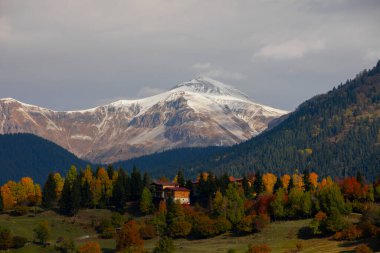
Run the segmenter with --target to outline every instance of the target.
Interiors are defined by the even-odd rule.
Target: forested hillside
[[[41,183],[45,181],[49,172],[56,171],[64,174],[65,171],[69,169],[71,165],[75,165],[79,167],[85,167],[87,163],[61,147],[51,142],[36,136],[29,134],[15,134],[13,135],[0,135],[0,166],[1,170],[0,183],[4,183],[9,180],[17,180],[24,176],[32,177],[36,182]]]
[[[159,155],[143,157],[144,163],[151,167],[141,166],[142,169],[147,169],[155,172],[158,167],[163,169],[166,165],[167,171],[180,167],[184,168],[190,175],[200,171],[211,170],[217,173],[227,172],[236,175],[240,175],[259,170],[277,173],[291,173],[297,169],[301,172],[305,169],[313,170],[324,176],[329,175],[334,176],[355,175],[357,171],[361,172],[370,180],[374,179],[380,172],[380,60],[372,70],[362,72],[352,79],[325,94],[316,96],[300,105],[295,112],[291,113],[288,118],[272,129],[246,142],[221,151],[207,158],[208,153],[204,150],[198,152],[199,156],[195,160],[179,159],[175,163],[165,164],[165,159],[159,159]],[[187,157],[178,149],[175,154],[179,157]],[[157,165],[152,161],[161,161]]]
[[[316,171],[322,175],[331,175],[335,176],[354,175],[358,171],[362,172],[369,179],[374,179],[380,172],[380,60],[372,70],[364,71],[351,80],[325,94],[317,96],[305,102],[283,122],[273,129],[240,145],[234,146],[221,156],[209,160],[207,164],[202,165],[217,171],[229,171],[235,174],[241,174],[258,169],[275,172],[289,173],[297,168],[301,171],[307,169]]]

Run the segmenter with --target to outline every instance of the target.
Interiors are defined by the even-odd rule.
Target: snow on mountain
[[[23,103],[10,98],[0,99],[0,133],[32,133],[57,143],[80,157],[91,161],[108,163],[178,147],[188,147],[218,145],[232,145],[248,139],[260,133],[266,129],[271,121],[287,113],[286,111],[276,109],[255,103],[246,95],[233,87],[209,78],[202,77],[181,83],[170,90],[157,95],[146,98],[134,100],[120,100],[107,105],[96,107],[88,110],[59,112]]]

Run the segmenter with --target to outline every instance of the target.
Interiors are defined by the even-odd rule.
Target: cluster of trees
[[[41,204],[42,194],[39,184],[35,184],[30,177],[24,177],[18,182],[13,181],[9,181],[0,188],[1,193],[0,196],[0,210],[5,209],[11,209],[16,206],[39,205]]]
[[[103,238],[116,238],[118,251],[143,252],[143,239],[161,236],[154,252],[165,252],[163,248],[172,248],[172,238],[209,238],[229,231],[238,234],[259,232],[273,220],[315,217],[310,225],[310,232],[315,235],[337,233],[336,237],[345,239],[356,232],[360,235],[354,238],[361,238],[365,236],[375,236],[380,218],[373,215],[363,215],[363,225],[348,226],[342,216],[353,211],[368,211],[367,204],[380,199],[380,177],[375,183],[367,183],[359,172],[357,176],[333,180],[329,176],[320,180],[317,173],[306,170],[302,173],[285,174],[280,176],[270,173],[247,175],[240,179],[233,178],[225,174],[218,177],[211,172],[198,174],[196,183],[186,179],[183,172],[179,171],[172,181],[191,190],[192,206],[182,205],[170,199],[161,201],[157,206],[153,204],[152,194],[150,190],[151,179],[147,172],[142,176],[136,167],[129,176],[123,169],[115,170],[111,167],[99,168],[95,172],[89,167],[78,171],[73,165],[64,178],[58,173],[50,173],[45,183],[42,192],[38,184],[35,184],[31,178],[22,178],[19,183],[10,181],[1,187],[1,205],[3,209],[17,210],[18,206],[39,205],[48,209],[56,209],[66,215],[73,215],[81,208],[110,208],[123,211],[127,202],[139,208],[141,215],[149,215],[138,222],[134,220],[125,220],[123,216],[114,214],[111,220],[104,220],[97,226],[97,230]],[[34,231],[42,244],[46,241],[48,232],[46,223],[41,225]],[[160,181],[170,181],[164,176]],[[117,234],[116,227],[120,230]]]
[[[59,173],[49,174],[48,178],[43,188],[42,206],[46,208],[50,208],[58,206],[61,213],[68,215],[73,215],[81,208],[105,208],[113,206],[119,209],[123,209],[127,201],[138,201],[141,197],[144,187],[149,187],[151,180],[147,172],[142,176],[137,168],[134,168],[130,176],[122,169],[115,171],[111,165],[107,168],[99,167],[95,173],[88,165],[85,170],[77,171],[76,167],[72,166],[68,172],[64,180]]]

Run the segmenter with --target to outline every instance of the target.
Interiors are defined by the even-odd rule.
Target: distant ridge
[[[49,141],[33,135],[31,134],[12,134],[8,135],[0,135],[0,185],[10,180],[18,180],[22,177],[30,177],[37,182],[41,184],[46,180],[48,173],[53,172],[59,172],[65,175],[65,172],[73,165],[84,168],[88,163],[78,158],[74,155],[63,148]]]

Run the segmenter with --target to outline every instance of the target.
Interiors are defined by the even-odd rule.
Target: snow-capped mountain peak
[[[248,139],[258,134],[266,129],[271,121],[288,112],[257,104],[245,94],[233,87],[207,77],[199,77],[190,81],[181,83],[169,90],[160,94],[146,98],[131,100],[120,100],[106,105],[84,110],[77,111],[59,112],[23,103],[10,98],[0,99],[0,134],[13,133],[32,133],[57,143],[80,157],[95,162],[103,162],[108,163],[178,147],[188,147],[218,145],[231,145]]]
[[[238,98],[248,99],[248,96],[235,88],[234,87],[208,77],[198,77],[189,81],[181,83],[171,89],[174,90],[180,90],[206,94],[208,95],[227,96]]]

